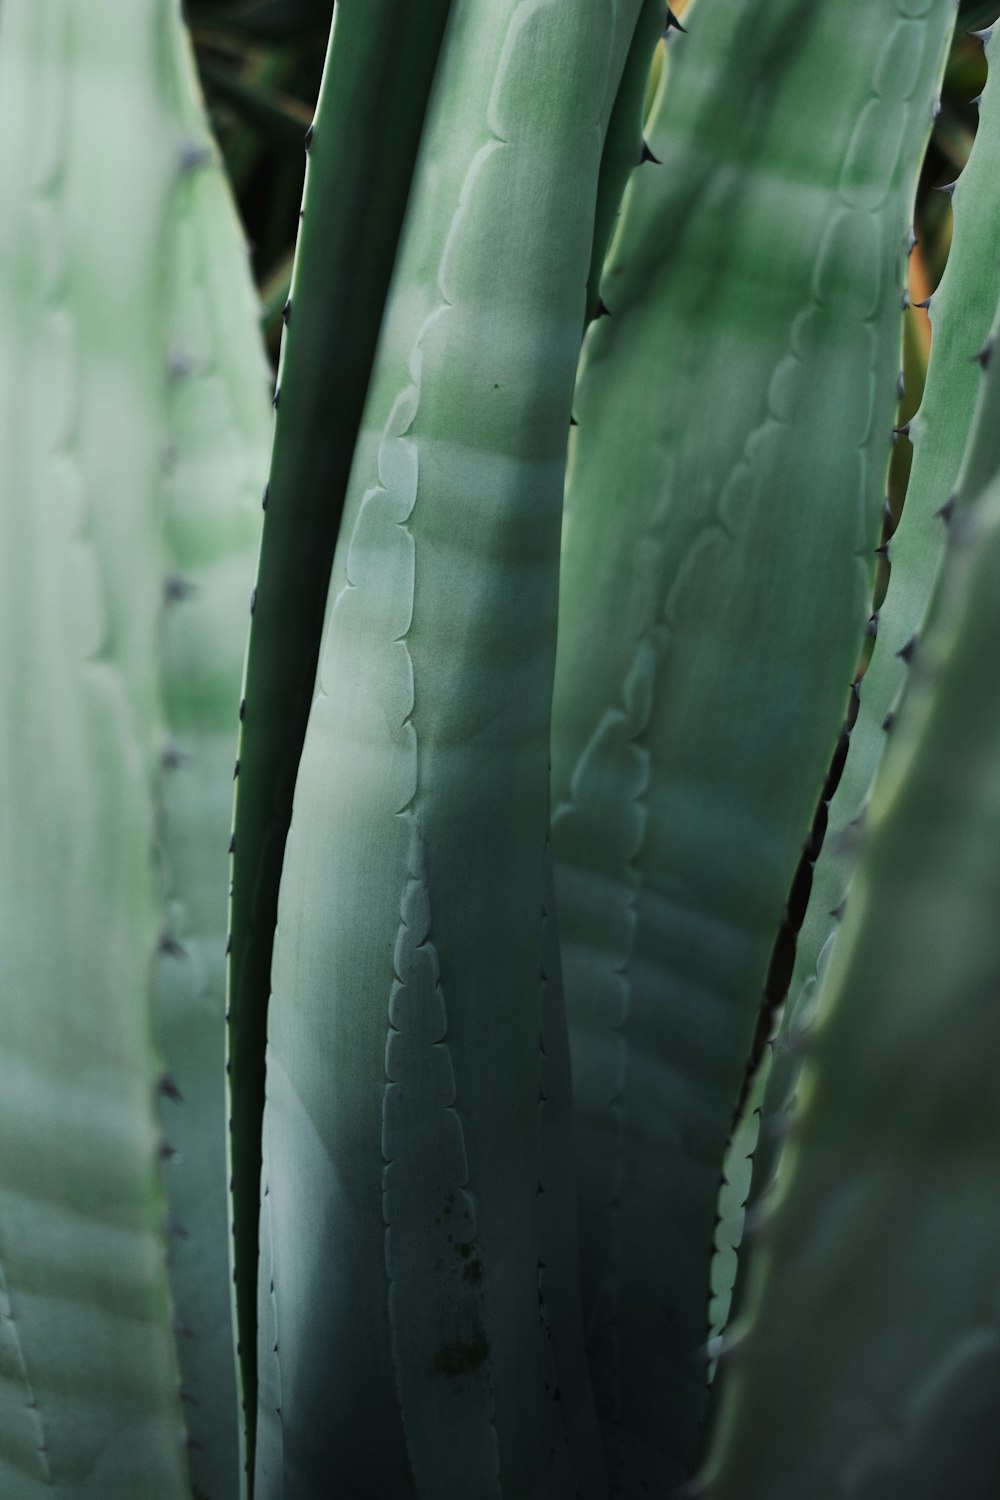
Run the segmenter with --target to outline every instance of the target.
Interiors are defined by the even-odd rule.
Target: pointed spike
[[[935,513],[935,517],[943,520],[946,525],[950,522],[954,514],[956,502],[956,497],[953,493]]]
[[[285,301],[282,310],[282,320],[285,326],[289,325],[292,311],[292,303],[290,298]]]
[[[195,590],[195,585],[179,573],[171,573],[164,579],[164,590],[165,600],[169,603],[180,602],[188,598]]]
[[[928,310],[930,308],[932,300],[932,296],[929,296],[912,304],[916,308],[924,310]]]
[[[165,1097],[177,1102],[182,1102],[182,1094],[176,1082],[169,1073],[164,1073],[158,1081],[158,1091]]]
[[[672,28],[686,34],[687,30],[681,23],[670,7],[668,6],[667,11],[665,31],[669,32]]]
[[[982,370],[987,370],[990,364],[993,353],[995,340],[991,335],[979,351],[973,356],[973,360],[979,364]]]
[[[168,739],[165,743],[161,752],[161,765],[166,769],[171,770],[179,768],[187,757],[185,753],[174,739]]]
[[[895,720],[895,715],[894,711],[890,710],[884,716],[881,727],[884,732],[888,733],[893,727]]]
[[[944,194],[950,198],[953,196],[957,183],[957,179],[949,183],[936,185],[933,190]]]
[[[913,657],[917,641],[917,637],[914,633],[901,648],[897,651],[896,655],[908,665]]]
[[[314,125],[310,124],[306,130],[304,139],[305,149],[308,153],[310,149],[314,138]]]
[[[186,957],[186,951],[181,943],[168,931],[162,932],[158,941],[158,948],[159,952],[175,957]]]
[[[642,149],[639,161],[640,166],[648,161],[657,164],[662,164],[660,159],[652,152],[647,142],[643,139]]]
[[[595,321],[603,317],[611,315],[610,310],[605,303],[602,297],[599,297],[594,317]]]

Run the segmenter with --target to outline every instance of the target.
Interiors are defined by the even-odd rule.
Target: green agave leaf
[[[177,1319],[185,1331],[179,1345],[195,1493],[222,1500],[240,1493],[239,1410],[232,1320],[225,1080],[225,969],[228,862],[237,717],[259,530],[259,496],[267,466],[272,423],[269,370],[263,353],[243,236],[204,116],[188,42],[177,15],[173,33],[174,127],[188,168],[177,178],[164,245],[170,268],[165,321],[169,366],[165,537],[172,587],[160,637],[166,735],[159,824],[168,940],[160,956],[157,1023],[171,1085],[163,1103],[164,1125],[175,1155],[165,1167],[165,1181],[176,1236],[169,1259]]]
[[[757,1201],[774,1179],[784,1124],[794,1091],[803,1039],[813,1015],[822,971],[828,961],[858,852],[858,831],[908,671],[911,644],[920,634],[945,549],[945,514],[975,498],[1000,465],[1000,427],[989,401],[981,402],[982,370],[977,356],[990,349],[1000,328],[993,325],[1000,291],[1000,91],[992,71],[984,93],[975,147],[954,193],[955,231],[946,271],[930,302],[933,338],[924,397],[910,428],[914,459],[901,521],[889,544],[890,577],[871,662],[861,685],[858,712],[841,781],[829,807],[826,837],[814,869],[810,897],[798,942],[789,998],[778,1034],[763,1109],[763,1123],[753,1176],[753,1201]]]
[[[668,1493],[696,1463],[707,1399],[705,1360],[710,1262],[720,1172],[776,932],[861,655],[899,372],[903,275],[914,188],[955,12],[948,0],[830,0],[812,5],[699,0],[684,13],[689,35],[674,40],[646,137],[654,157],[633,176],[601,290],[609,314],[589,332],[577,388],[566,505],[553,737],[553,840],[577,1111],[585,1315],[593,1380],[619,1494]]]
[[[242,1375],[247,1401],[251,1471],[256,1407],[256,1299],[266,1018],[279,877],[314,679],[334,544],[410,180],[450,0],[415,5],[393,0],[341,0],[337,7],[312,138],[299,238],[278,377],[277,411],[245,680],[235,818],[230,971],[234,1247]]]
[[[376,1495],[556,1497],[605,1494],[589,1394],[580,1369],[557,1385],[568,1338],[583,1346],[578,1313],[561,1287],[575,1275],[565,1065],[560,1065],[551,917],[543,923],[551,678],[554,663],[563,469],[603,140],[639,4],[579,6],[571,0],[461,0],[451,12],[347,499],[282,877],[268,1031],[262,1243],[258,1496],[309,1500],[323,1487]]]
[[[637,23],[630,41],[619,88],[609,122],[603,151],[595,218],[595,228],[587,292],[587,320],[597,317],[600,301],[600,282],[604,264],[620,210],[623,194],[632,171],[643,159],[646,150],[642,133],[647,92],[654,50],[666,30],[667,10],[665,0],[643,0]]]
[[[1000,862],[1000,697],[991,678],[1000,624],[1000,492],[995,485],[986,498],[954,521],[940,591],[872,798],[867,835],[838,944],[831,961],[778,1187],[752,1251],[745,1307],[720,1370],[722,1391],[717,1428],[700,1490],[716,1500],[838,1495],[855,1500],[931,1500],[948,1493],[988,1500],[1000,1486],[996,1408],[1000,1390],[1000,1210],[993,1184],[1000,1132],[997,1089]]]
[[[152,997],[161,908],[154,861],[154,789],[162,740],[157,665],[164,573],[161,518],[167,373],[162,324],[163,247],[180,170],[168,65],[176,8],[165,0],[92,0],[85,8],[65,1],[5,0],[0,10],[0,175],[5,187],[0,239],[0,383],[4,545],[0,559],[0,906],[4,935],[0,950],[0,1260],[0,1489],[7,1500],[128,1495],[177,1500],[190,1494],[167,1268],[166,1206],[160,1176],[156,1084],[162,1069],[154,1039]]]

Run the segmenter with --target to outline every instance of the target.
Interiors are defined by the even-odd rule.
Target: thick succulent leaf
[[[632,38],[622,37],[628,48],[618,92],[610,118],[602,155],[587,294],[587,319],[597,316],[600,303],[600,283],[604,264],[617,222],[623,195],[633,168],[643,160],[646,148],[642,136],[646,99],[654,50],[664,34],[667,17],[666,0],[643,0]]]
[[[118,1494],[177,1500],[190,1494],[166,1263],[167,1239],[155,1091],[161,1067],[154,1040],[152,992],[161,913],[154,860],[154,788],[161,746],[157,662],[163,579],[161,519],[167,366],[162,330],[163,243],[182,166],[171,112],[169,55],[176,10],[170,0],[5,1],[0,8],[0,319],[0,462],[4,543],[0,556],[0,1031],[0,1489],[6,1500],[103,1500]]]
[[[165,332],[169,364],[165,532],[167,565],[173,582],[160,638],[166,734],[159,829],[168,940],[160,955],[158,1027],[170,1081],[163,1105],[164,1124],[174,1155],[164,1174],[175,1235],[169,1262],[177,1318],[184,1331],[179,1343],[195,1493],[221,1500],[239,1493],[239,1418],[231,1296],[225,1076],[225,970],[228,862],[237,717],[259,530],[259,503],[271,433],[270,375],[263,352],[243,236],[204,118],[189,48],[178,14],[173,34],[174,124],[187,169],[177,178],[164,245],[169,260]]]
[[[860,688],[858,711],[840,784],[830,804],[825,839],[814,869],[809,902],[798,939],[789,996],[775,1044],[763,1110],[763,1125],[753,1172],[752,1201],[756,1201],[774,1180],[786,1114],[793,1096],[803,1037],[813,1012],[822,969],[828,961],[858,851],[858,830],[907,676],[911,644],[920,634],[945,548],[945,516],[975,497],[1000,465],[1000,426],[989,401],[977,408],[984,364],[1000,328],[991,333],[1000,291],[1000,87],[992,72],[982,99],[980,123],[973,152],[954,192],[955,230],[945,274],[929,305],[933,336],[925,393],[909,431],[915,453],[901,521],[889,544],[890,576],[871,661]]]
[[[778,1186],[752,1253],[744,1308],[720,1371],[722,1405],[703,1485],[711,1500],[797,1500],[805,1494],[849,1500],[932,1500],[946,1494],[989,1500],[1000,1488],[996,1412],[1000,1391],[1000,1207],[993,1183],[1000,1142],[1000,1098],[994,1082],[1000,1039],[1000,928],[1000,699],[993,670],[1000,627],[1000,491],[996,489],[954,523],[941,589],[874,789],[866,838],[839,941],[831,961]]]
[[[553,1042],[551,950],[543,931],[550,699],[554,660],[563,469],[603,140],[618,81],[612,65],[639,5],[548,0],[462,0],[452,9],[348,496],[282,878],[269,1016],[264,1158],[258,1495],[308,1500],[323,1486],[360,1494],[428,1497],[601,1495],[585,1382],[545,1394],[546,1374],[560,1357],[557,1302],[545,1289],[574,1268],[539,1262],[543,1242],[560,1259],[572,1245],[572,1228],[546,1218],[571,1205],[545,1181],[570,1173],[557,1087],[547,1102],[539,1029]]]
[[[341,0],[336,11],[311,144],[300,232],[278,377],[280,394],[265,504],[266,510],[246,671],[235,822],[230,986],[235,1264],[242,1370],[252,1431],[255,1410],[256,1296],[266,1013],[279,880],[295,779],[312,693],[330,569],[350,466],[449,0],[416,5],[395,0]]]
[[[764,7],[746,0],[695,0],[676,43],[646,137],[655,157],[633,175],[601,292],[609,312],[589,332],[576,394],[565,525],[553,739],[553,835],[580,1151],[584,1294],[592,1373],[620,1494],[665,1493],[693,1467],[708,1394],[704,1359],[713,1228],[722,1159],[781,914],[855,675],[868,613],[900,358],[902,289],[915,179],[955,13],[950,0],[787,0]]]

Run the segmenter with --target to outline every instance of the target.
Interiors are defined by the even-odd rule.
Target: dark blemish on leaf
[[[437,1372],[452,1377],[459,1376],[479,1368],[488,1358],[490,1347],[485,1332],[480,1328],[470,1338],[463,1340],[453,1340],[441,1346],[434,1358],[434,1367]]]

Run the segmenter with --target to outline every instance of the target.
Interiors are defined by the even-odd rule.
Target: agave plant
[[[899,412],[901,348],[925,338],[907,294],[915,198],[958,14],[953,0],[694,0],[676,13],[659,0],[337,0],[192,2],[210,97],[283,143],[273,163],[223,122],[224,158],[207,125],[179,0],[2,0],[0,7],[0,476],[6,544],[0,557],[0,1015],[0,1492],[5,1500],[348,1500],[628,1500],[995,1495],[1000,1479],[998,1106],[1000,702],[988,669],[1000,622],[1000,379],[990,357],[1000,326],[1000,99],[989,81],[955,211],[919,410]],[[266,179],[273,206],[300,190],[291,154],[312,36],[328,36],[293,256],[275,208],[260,217],[264,321],[280,305],[280,360],[272,378],[231,188]]]

